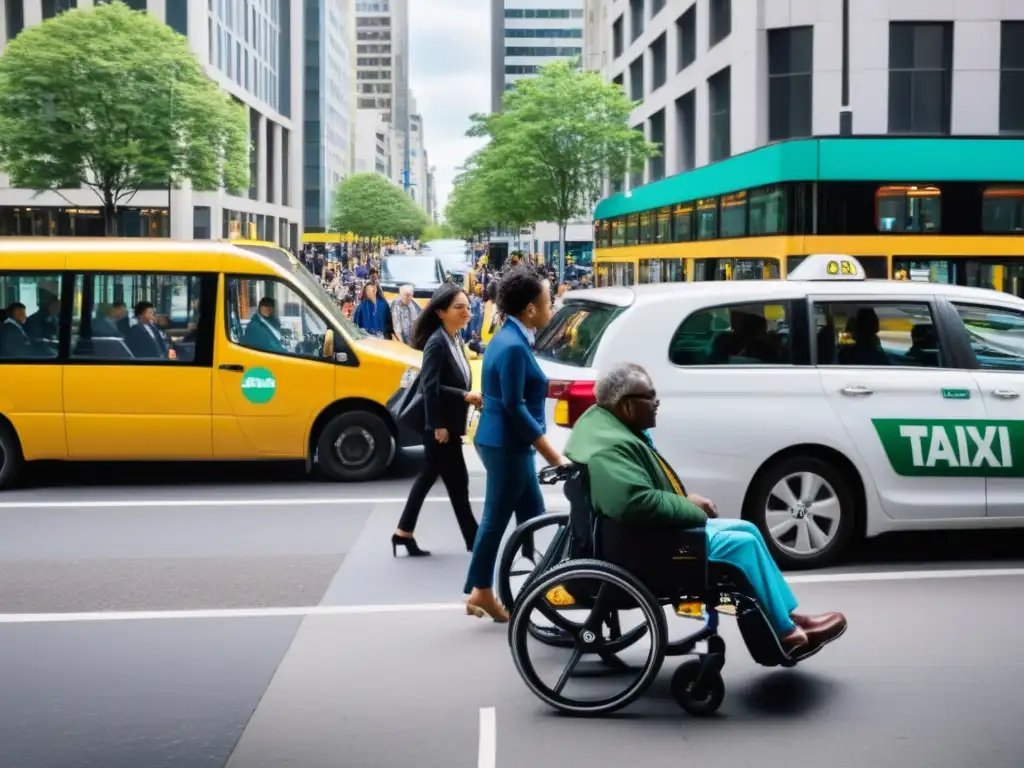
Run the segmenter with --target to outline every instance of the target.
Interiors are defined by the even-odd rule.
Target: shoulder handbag
[[[418,375],[407,388],[397,390],[388,401],[387,406],[388,411],[399,425],[414,432],[423,433],[426,429],[426,419],[424,398],[420,388],[420,379]]]

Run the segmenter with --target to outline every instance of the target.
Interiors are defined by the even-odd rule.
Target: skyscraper
[[[410,179],[410,148],[408,137],[410,126],[409,89],[408,0],[356,0],[357,30],[357,109],[381,111],[393,127],[395,156],[392,165],[395,181],[408,190]]]
[[[536,74],[541,66],[559,59],[575,59],[583,54],[584,0],[491,0],[491,62],[492,78],[491,93],[492,111],[499,112],[503,93],[512,87],[516,80]]]
[[[355,98],[355,84],[352,80],[351,62],[356,42],[354,5],[351,0],[305,0],[306,20],[317,19],[317,23],[307,26],[305,38],[305,62],[304,223],[304,232],[325,232],[329,224],[334,196],[339,183],[351,172],[354,164]]]

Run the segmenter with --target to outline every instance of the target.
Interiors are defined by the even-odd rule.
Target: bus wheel
[[[366,481],[378,478],[386,471],[394,455],[394,438],[384,421],[375,414],[364,411],[349,411],[334,416],[324,427],[317,441],[317,461],[322,472],[331,480],[347,482]]]
[[[0,490],[11,486],[19,474],[23,463],[23,459],[19,442],[12,428],[0,420]]]

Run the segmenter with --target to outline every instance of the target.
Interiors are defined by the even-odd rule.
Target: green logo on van
[[[894,471],[899,475],[908,477],[1024,477],[1024,421],[943,420],[875,419],[873,424]]]
[[[243,377],[241,386],[243,396],[250,402],[258,405],[267,403],[272,400],[276,392],[276,381],[270,370],[263,368],[256,368],[246,371]]]

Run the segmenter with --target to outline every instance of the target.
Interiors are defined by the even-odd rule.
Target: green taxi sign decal
[[[1024,449],[1024,421],[918,420],[896,419],[874,419],[872,422],[894,471],[901,476],[916,477],[1024,477]]]
[[[966,400],[970,398],[970,389],[944,389],[942,391],[942,395],[944,399]]]
[[[244,373],[241,385],[243,396],[250,402],[254,404],[265,404],[272,400],[276,393],[276,381],[271,371],[264,368],[253,368]]]

